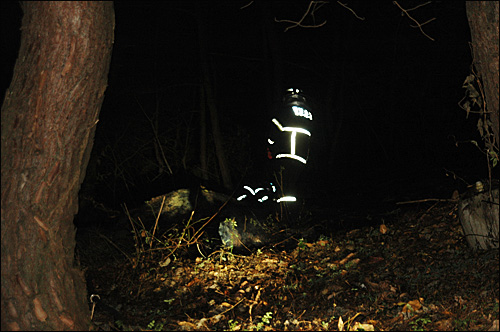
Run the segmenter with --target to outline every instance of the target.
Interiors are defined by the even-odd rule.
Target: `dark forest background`
[[[350,1],[347,5],[365,20],[360,20],[349,10],[334,2],[325,4],[303,22],[308,25],[327,23],[317,28],[296,27],[283,31],[292,24],[275,20],[300,20],[309,3],[282,1],[250,3],[246,1],[217,1],[115,2],[116,20],[115,41],[108,88],[97,128],[94,147],[81,194],[107,206],[116,208],[122,203],[135,204],[172,190],[205,182],[217,190],[223,190],[212,137],[209,130],[206,136],[209,180],[200,180],[200,133],[201,85],[199,20],[203,22],[203,40],[207,46],[205,58],[210,68],[210,81],[233,185],[258,182],[268,177],[265,144],[268,123],[282,92],[289,87],[301,88],[307,93],[313,106],[314,128],[308,169],[304,175],[305,196],[316,204],[326,205],[347,200],[387,199],[391,195],[399,198],[416,196],[420,187],[425,187],[427,196],[450,197],[453,187],[464,186],[486,176],[487,164],[481,152],[470,143],[456,143],[471,140],[480,141],[473,114],[468,119],[458,103],[464,96],[463,81],[470,72],[471,54],[469,46],[470,36],[464,1],[437,1],[411,12],[420,23],[436,17],[422,29],[435,40],[430,40],[391,2]],[[22,13],[17,2],[2,2],[2,92],[8,87],[17,55]],[[406,8],[415,7],[416,1],[399,2]],[[164,157],[155,142],[161,142]]]

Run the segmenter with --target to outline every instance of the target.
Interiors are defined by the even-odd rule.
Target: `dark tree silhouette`
[[[484,91],[487,110],[489,112],[497,148],[500,143],[499,136],[499,45],[498,41],[499,37],[499,1],[466,1],[466,7],[469,24],[471,29],[472,45],[474,59],[474,64],[484,86]]]
[[[7,91],[1,112],[1,191],[1,269],[1,330],[80,330],[89,328],[90,318],[84,278],[74,259],[75,233],[73,218],[78,208],[78,192],[85,175],[100,110],[106,88],[114,34],[114,11],[112,2],[25,2],[21,3],[24,13],[20,49],[11,84]]]

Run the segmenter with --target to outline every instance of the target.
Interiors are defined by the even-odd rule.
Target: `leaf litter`
[[[101,300],[93,305],[92,330],[258,330],[326,330],[498,330],[499,308],[499,249],[474,253],[467,247],[457,215],[457,203],[437,203],[432,206],[424,204],[407,207],[378,220],[370,218],[371,226],[328,231],[331,220],[307,221],[323,231],[310,239],[290,237],[286,243],[254,250],[252,254],[242,255],[221,249],[203,257],[199,249],[186,255],[179,251],[174,256],[167,250],[152,250],[139,258],[133,255],[133,243],[121,241],[116,232],[102,241],[105,232],[102,228],[79,236],[79,256],[87,277],[89,295],[98,294]]]

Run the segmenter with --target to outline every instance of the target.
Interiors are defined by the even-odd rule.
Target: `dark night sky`
[[[249,0],[200,1],[208,22],[204,25],[214,88],[223,132],[233,150],[228,155],[234,163],[232,170],[235,183],[240,180],[245,157],[240,156],[237,149],[250,150],[252,168],[245,173],[250,177],[259,173],[261,163],[265,162],[264,132],[273,106],[271,96],[272,76],[264,27],[268,19],[277,35],[276,44],[284,74],[282,89],[292,86],[301,88],[307,92],[314,104],[315,128],[308,171],[314,193],[328,200],[342,192],[374,192],[374,188],[409,177],[416,184],[428,179],[449,184],[444,168],[453,171],[472,182],[484,175],[483,159],[476,149],[466,145],[455,146],[455,140],[478,139],[474,120],[466,120],[464,112],[456,104],[465,95],[461,85],[468,73],[471,60],[469,45],[470,37],[464,1],[437,1],[411,12],[420,23],[435,17],[423,30],[436,41],[427,39],[391,1],[351,1],[347,3],[364,21],[359,20],[350,12],[333,1],[319,9],[315,16],[317,24],[327,20],[323,27],[311,29],[297,27],[284,32],[288,24],[274,22],[272,18],[296,20],[304,13],[308,2],[269,1],[266,9],[255,3],[243,9]],[[122,162],[121,171],[127,165],[140,163],[148,155],[120,149],[147,145],[151,132],[141,107],[151,116],[156,105],[161,111],[159,130],[168,144],[168,155],[174,165],[179,165],[186,145],[195,147],[198,143],[195,135],[198,123],[200,68],[196,9],[193,1],[142,2],[115,2],[116,22],[115,41],[108,89],[96,135],[94,154],[100,158],[96,173],[105,176],[109,187],[122,188],[124,181],[115,178],[131,178],[131,173],[112,172],[105,161],[116,157]],[[2,59],[2,91],[8,86],[17,54],[21,12],[16,1],[2,5]],[[161,194],[155,182],[164,187],[169,180],[154,182],[151,174],[127,185],[151,187],[147,194]],[[192,156],[186,159],[188,169],[196,168],[196,159]],[[399,1],[404,8],[414,7],[417,1]],[[153,175],[154,167],[145,160],[141,169],[150,168]],[[186,144],[186,133],[193,135]],[[110,173],[117,174],[112,181]],[[119,195],[116,199],[127,199]]]

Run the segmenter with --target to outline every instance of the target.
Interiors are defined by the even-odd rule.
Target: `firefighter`
[[[289,207],[294,206],[293,202],[297,201],[299,179],[302,172],[305,168],[308,160],[313,116],[307,100],[302,91],[295,88],[291,88],[286,91],[281,104],[271,122],[270,135],[268,139],[267,156],[273,163],[274,174],[278,189],[278,194],[275,199],[279,203],[285,203]]]

